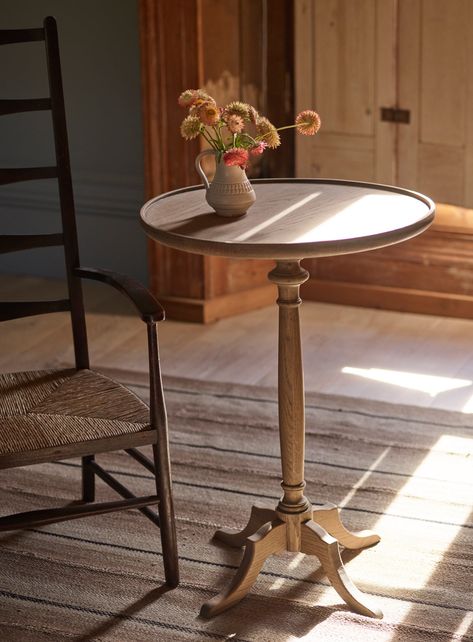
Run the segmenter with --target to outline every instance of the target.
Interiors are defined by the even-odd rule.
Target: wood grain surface
[[[147,233],[165,245],[195,253],[234,257],[286,259],[336,255],[378,248],[411,238],[425,230],[434,218],[434,203],[425,196],[398,188],[373,184],[330,180],[276,179],[253,181],[258,200],[247,215],[230,221],[216,215],[205,201],[204,188],[199,186],[170,192],[148,202],[141,210],[141,220]]]

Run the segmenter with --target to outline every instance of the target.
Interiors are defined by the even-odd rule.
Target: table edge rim
[[[156,229],[145,218],[146,211],[155,203],[175,195],[205,189],[203,184],[185,187],[163,193],[147,201],[140,210],[140,222],[148,236],[169,247],[193,253],[214,256],[266,259],[271,258],[276,259],[311,258],[353,253],[378,249],[407,240],[422,233],[432,224],[435,214],[435,202],[425,195],[405,188],[377,183],[339,179],[309,178],[268,178],[251,180],[251,184],[292,183],[330,184],[377,189],[411,197],[424,203],[428,208],[426,216],[410,225],[385,232],[366,236],[331,241],[288,244],[283,249],[281,243],[232,243],[221,241],[195,239]]]

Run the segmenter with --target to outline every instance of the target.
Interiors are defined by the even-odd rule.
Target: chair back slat
[[[0,45],[1,45],[25,42],[40,41],[45,39],[44,28],[36,28],[34,29],[26,29],[4,30],[0,30]]]
[[[2,115],[32,111],[42,111],[51,109],[51,102],[50,98],[37,98],[35,99],[0,99],[0,115]]]
[[[20,301],[0,302],[0,321],[10,320],[25,317],[37,315],[71,310],[71,303],[69,299],[61,299],[63,300],[43,301]]]
[[[29,249],[44,247],[49,247],[63,245],[63,236],[61,232],[56,234],[20,235],[0,235],[0,254],[9,253]]]
[[[56,163],[56,167],[24,168],[10,168],[0,169],[0,185],[20,181],[47,178],[57,178],[58,182],[62,227],[62,234],[26,236],[13,236],[0,238],[0,251],[7,252],[36,247],[64,244],[64,250],[69,296],[69,300],[48,302],[16,302],[0,303],[0,321],[15,318],[57,311],[70,310],[71,316],[76,366],[80,369],[89,367],[88,347],[81,281],[76,272],[80,265],[68,141],[56,20],[52,17],[46,17],[42,29],[0,30],[0,44],[4,44],[43,40],[45,44],[50,97],[43,99],[13,99],[0,101],[0,114],[47,109],[51,110],[54,136]]]
[[[2,185],[24,181],[51,178],[56,178],[58,175],[58,168],[55,166],[46,166],[44,167],[20,168],[0,168],[0,185]]]

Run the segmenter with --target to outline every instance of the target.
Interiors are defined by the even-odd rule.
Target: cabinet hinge
[[[393,108],[381,107],[381,120],[384,121],[398,123],[408,124],[410,121],[410,110],[408,110],[397,108]]]

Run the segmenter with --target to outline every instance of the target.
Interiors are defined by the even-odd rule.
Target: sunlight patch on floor
[[[473,456],[473,439],[447,435],[443,435],[435,444],[414,472],[412,476],[399,492],[372,529],[378,534],[389,533],[392,538],[392,519],[389,515],[403,515],[445,523],[437,525],[428,522],[406,523],[407,527],[406,532],[395,533],[390,545],[394,542],[402,549],[423,539],[423,530],[430,531],[434,527],[436,531],[436,549],[442,556],[439,561],[438,555],[424,556],[412,567],[401,568],[397,565],[384,569],[383,573],[371,580],[373,584],[395,589],[397,595],[405,589],[407,603],[399,603],[396,607],[401,613],[403,620],[407,618],[412,605],[408,603],[408,593],[413,590],[427,589],[431,577],[437,570],[439,564],[445,563],[443,557],[448,551],[458,535],[462,525],[468,520],[471,509],[471,492],[467,490],[463,497],[458,496],[457,489],[452,485],[461,479],[473,485],[473,474],[471,466],[471,460]],[[316,640],[326,627],[336,628],[336,623],[329,622],[334,615],[327,618],[303,636],[288,638],[300,642]],[[459,624],[454,634],[459,638],[467,633],[473,622],[473,614],[468,611]],[[450,493],[451,502],[442,501],[442,508],[436,513],[433,498],[440,499],[435,484],[445,486],[445,497]],[[379,642],[390,642],[398,637],[398,630],[380,631]],[[364,481],[375,472],[379,463],[385,459],[390,449],[383,452],[364,477]],[[314,604],[325,605],[331,590],[327,589]],[[340,504],[344,504],[355,494],[350,492]],[[363,485],[361,478],[357,488]],[[424,483],[430,479],[430,486]]]
[[[296,553],[288,565],[288,570],[292,570],[298,567],[303,560],[305,559],[305,554],[303,553]]]
[[[339,613],[330,614],[330,615],[311,629],[311,630],[301,636],[291,635],[288,637],[287,642],[316,642],[321,639],[327,640],[329,639],[338,642],[351,642],[351,637],[347,637],[347,623],[339,620]],[[376,628],[375,639],[365,632],[364,634],[360,631],[359,639],[376,640],[376,642],[390,642],[396,636],[396,632],[391,630],[384,631],[380,629]]]
[[[281,577],[274,580],[274,581],[269,588],[269,590],[279,590],[285,583],[286,579]]]
[[[373,527],[374,531],[381,534],[392,529],[392,519],[389,515],[403,515],[426,521],[411,525],[405,534],[405,540],[399,532],[399,547],[406,547],[422,540],[424,529],[426,533],[434,527],[436,533],[436,549],[444,555],[458,535],[462,525],[468,520],[471,510],[471,490],[463,487],[461,496],[456,485],[458,480],[469,481],[473,485],[473,474],[471,464],[473,453],[473,439],[446,435],[442,435],[393,500]],[[416,566],[415,572],[407,572],[398,576],[395,568],[390,578],[386,571],[384,585],[409,590],[427,587],[430,578],[436,571],[438,565],[443,563],[443,559],[432,555],[423,557]],[[431,522],[443,522],[438,525]]]
[[[466,403],[461,410],[462,412],[466,414],[470,414],[473,413],[473,394],[468,401]]]
[[[468,612],[464,617],[462,621],[455,631],[454,635],[458,637],[459,639],[463,636],[467,634],[469,629],[473,624],[473,612]]]
[[[341,372],[345,374],[349,374],[372,380],[426,393],[433,397],[440,393],[469,386],[473,384],[471,380],[453,378],[422,374],[413,372],[407,372],[375,368],[358,368],[346,366],[342,368]],[[472,398],[472,413],[473,411],[473,396]]]
[[[359,488],[363,485],[372,474],[379,466],[379,465],[388,454],[392,447],[387,447],[375,461],[353,486],[347,495],[338,504],[340,508],[346,506],[351,500],[356,493]]]

